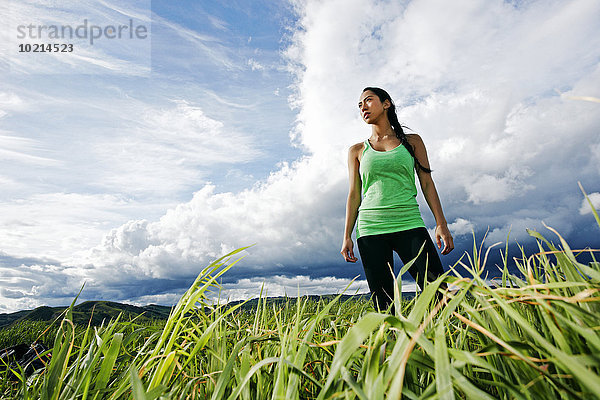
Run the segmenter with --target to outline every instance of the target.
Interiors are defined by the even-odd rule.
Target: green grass
[[[461,264],[468,276],[446,274],[427,286],[421,294],[411,301],[396,300],[395,315],[375,312],[366,301],[292,299],[282,304],[269,303],[264,298],[250,311],[240,306],[220,307],[209,303],[206,292],[217,287],[217,279],[236,263],[232,260],[241,249],[233,252],[207,266],[181,299],[163,326],[147,325],[115,319],[99,327],[73,325],[70,310],[55,328],[51,363],[29,378],[11,382],[5,373],[0,383],[2,398],[80,399],[161,398],[220,399],[454,399],[595,399],[600,391],[600,268],[598,263],[582,264],[577,259],[577,253],[554,231],[556,245],[536,232],[529,232],[538,241],[539,251],[514,260],[522,276],[508,274],[508,259],[498,271],[499,280],[493,287],[482,275],[487,255],[477,245]],[[452,289],[443,291],[445,300],[434,302],[443,282]]]
[[[10,327],[0,329],[0,349],[4,349],[21,343],[30,344],[36,341],[46,344],[53,343],[58,327],[56,326],[49,326],[48,323],[41,321],[22,321]]]

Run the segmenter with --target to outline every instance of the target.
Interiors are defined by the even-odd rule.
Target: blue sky
[[[600,247],[598,229],[576,183],[580,180],[598,209],[600,205],[600,103],[576,99],[582,96],[600,97],[600,4],[594,0],[509,2],[475,0],[451,2],[429,0],[401,1],[245,1],[215,2],[193,1],[61,1],[32,0],[3,3],[2,15],[10,15],[10,23],[2,28],[0,58],[0,312],[69,303],[85,281],[82,299],[107,299],[143,304],[173,304],[205,264],[226,252],[253,243],[245,258],[224,277],[222,295],[235,299],[255,296],[264,282],[270,295],[337,292],[360,274],[352,290],[366,290],[360,263],[346,265],[339,254],[347,189],[346,152],[349,145],[365,139],[371,131],[361,121],[355,104],[362,88],[373,84],[387,89],[397,102],[402,122],[421,134],[426,144],[446,215],[458,247],[442,261],[448,267],[472,246],[472,231],[479,240],[489,231],[486,245],[507,240],[516,250],[515,240],[533,249],[526,227],[552,235],[541,222],[558,229],[574,247]],[[37,54],[17,53],[18,44],[40,41],[16,38],[17,25],[80,25],[85,20],[100,27],[132,21],[149,29],[146,39],[62,40],[74,44],[74,53]],[[418,196],[427,226],[433,229],[433,218],[422,198]]]

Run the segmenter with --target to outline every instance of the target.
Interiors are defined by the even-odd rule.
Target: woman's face
[[[387,100],[383,104],[379,98],[374,92],[367,90],[362,93],[359,99],[358,105],[362,117],[365,122],[369,124],[373,124],[377,122],[381,117],[386,118],[386,108],[389,106]]]

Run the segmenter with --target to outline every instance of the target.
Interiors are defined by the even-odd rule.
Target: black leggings
[[[393,250],[397,253],[405,265],[416,257],[425,242],[425,247],[408,271],[423,291],[425,283],[425,271],[427,271],[427,282],[432,281],[444,273],[442,265],[436,249],[426,229],[422,227],[408,230],[390,233],[365,236],[358,238],[357,242],[367,281],[372,294],[375,307],[385,311],[392,302],[394,294],[393,267]]]

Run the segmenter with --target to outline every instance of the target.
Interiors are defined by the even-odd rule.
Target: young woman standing
[[[433,181],[424,143],[417,134],[405,134],[398,120],[394,103],[386,90],[369,86],[362,91],[358,104],[363,120],[372,127],[370,139],[354,145],[349,149],[348,163],[350,186],[347,201],[344,238],[341,253],[347,262],[356,262],[351,234],[357,224],[357,242],[365,273],[376,309],[386,310],[393,301],[393,250],[405,264],[414,259],[423,246],[422,252],[408,271],[423,290],[425,283],[434,280],[444,272],[439,257],[422,219],[416,199],[415,169],[419,180],[421,189],[436,221],[435,236],[438,248],[443,244],[442,254],[447,254],[454,249],[452,237],[448,229],[438,194]]]

